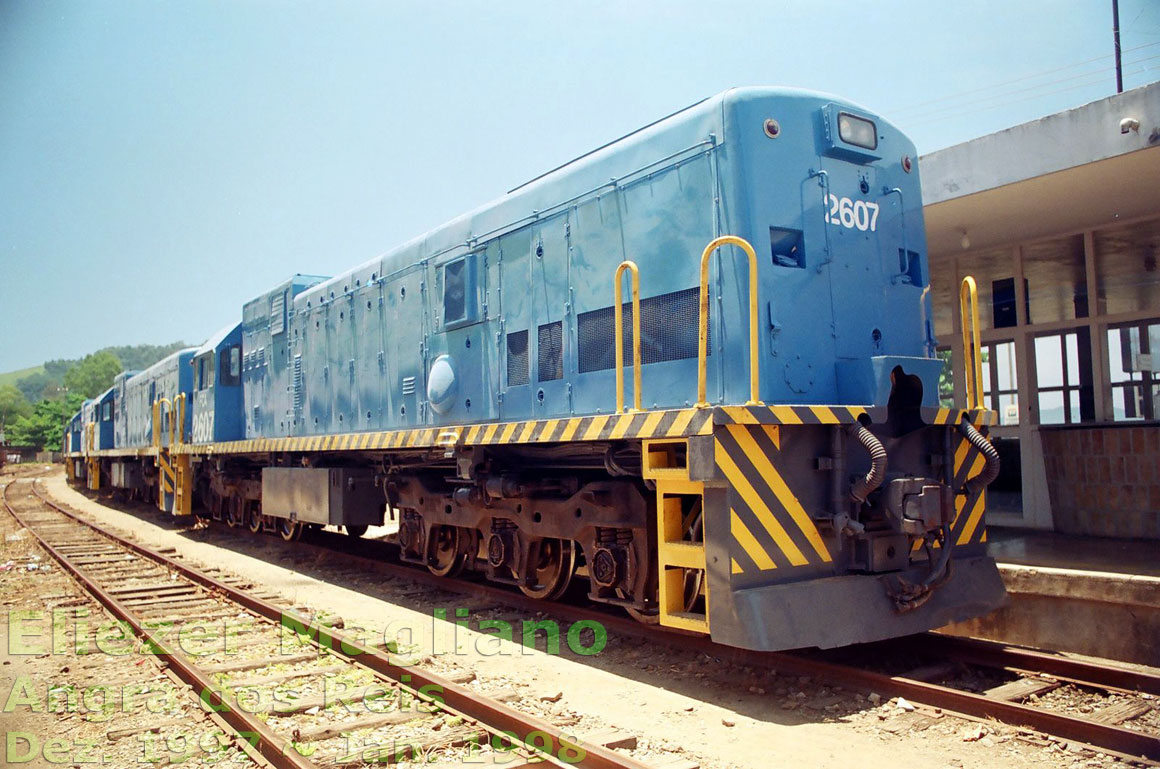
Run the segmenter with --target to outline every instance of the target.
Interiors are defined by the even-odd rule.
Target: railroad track
[[[992,720],[1129,759],[1160,762],[1160,735],[1123,727],[1124,723],[1146,714],[1153,705],[1141,695],[1160,696],[1160,676],[1119,666],[982,641],[930,634],[829,652],[755,652],[718,645],[703,636],[643,624],[608,609],[556,602],[548,606],[503,586],[435,576],[422,569],[388,560],[394,550],[385,542],[355,540],[325,531],[312,542],[287,543],[286,547],[317,553],[341,553],[345,569],[407,578],[437,588],[483,598],[511,608],[532,613],[549,610],[557,619],[573,623],[588,619],[602,623],[609,632],[663,643],[743,665],[761,666],[796,675],[817,677],[856,691],[901,698],[915,704],[971,720]],[[1079,715],[1051,709],[1041,698],[1049,692],[1069,687],[1130,695],[1135,699],[1104,712]],[[1002,682],[981,691],[967,690],[955,672],[966,666],[994,671]],[[890,657],[896,670],[882,670],[875,658]]]
[[[907,638],[823,652],[756,652],[719,645],[698,634],[641,624],[613,609],[555,602],[549,608],[556,619],[574,623],[585,620],[598,621],[610,632],[695,651],[742,665],[759,666],[803,676],[818,677],[857,691],[895,697],[970,720],[995,721],[1094,748],[1127,759],[1160,762],[1160,735],[1121,726],[1154,708],[1142,695],[1160,696],[1160,676],[1103,662],[1070,657],[979,640],[928,633]],[[341,534],[322,532],[312,541],[292,542],[292,548],[320,553],[341,553],[345,569],[409,578],[429,586],[482,598],[528,613],[545,612],[545,603],[500,585],[434,576],[421,568],[393,561],[393,546],[381,541],[353,540]],[[1042,700],[1048,693],[1080,689],[1133,696],[1131,702],[1123,702],[1090,716],[1058,711]],[[998,682],[978,692],[964,687],[975,683],[961,675],[964,669],[989,671]],[[885,667],[875,658],[889,658]]]
[[[473,676],[449,677],[392,661],[390,649],[363,644],[334,626],[279,606],[252,590],[104,530],[44,496],[32,478],[13,479],[3,490],[3,505],[79,585],[117,619],[129,625],[147,652],[157,656],[233,733],[251,757],[281,769],[301,769],[410,760],[425,762],[444,755],[521,767],[530,764],[618,769],[647,769],[646,765],[610,747],[625,742],[625,734],[579,739],[565,728],[519,711],[500,700],[463,685]],[[352,731],[361,735],[356,744],[349,739]],[[34,493],[17,494],[17,484]]]

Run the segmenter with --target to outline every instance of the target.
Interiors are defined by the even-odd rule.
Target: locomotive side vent
[[[538,365],[537,376],[539,382],[563,379],[563,361],[562,322],[558,321],[538,327]]]
[[[302,387],[303,382],[301,354],[295,354],[293,358],[292,399],[293,410],[295,418],[300,418],[302,413],[303,398]]]
[[[271,335],[277,335],[285,332],[286,325],[286,303],[284,294],[277,294],[271,299],[270,320],[270,331]]]
[[[507,386],[511,387],[529,384],[530,373],[528,349],[528,331],[524,330],[507,334]]]
[[[641,300],[641,365],[676,360],[698,358],[698,316],[699,288],[692,288]],[[615,307],[609,307],[579,314],[578,320],[579,373],[613,369],[615,365],[615,343],[614,339]],[[623,332],[624,360],[631,361],[633,320],[631,303],[624,303],[623,308]],[[708,354],[711,352],[711,333]]]

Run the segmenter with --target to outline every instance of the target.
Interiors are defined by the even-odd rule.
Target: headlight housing
[[[840,112],[837,120],[839,137],[843,142],[869,150],[876,150],[878,140],[875,122],[864,118],[858,117],[846,112]]]

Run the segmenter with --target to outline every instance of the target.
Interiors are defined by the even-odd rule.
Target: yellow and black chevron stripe
[[[791,425],[845,424],[857,421],[859,417],[867,413],[867,408],[855,406],[762,406],[731,406],[719,407],[715,416],[717,423]]]
[[[921,409],[925,422],[932,425],[943,424],[959,424],[964,417],[977,427],[988,426],[997,424],[998,412],[984,409],[965,410],[961,409],[940,408],[936,409]]]
[[[713,427],[713,409],[692,408],[606,415],[377,432],[354,433],[324,436],[256,439],[212,444],[186,444],[175,449],[175,453],[212,454],[280,452],[314,452],[443,448],[451,446],[529,444],[583,441],[632,440],[711,434]]]
[[[986,528],[983,520],[986,506],[986,489],[969,496],[955,495],[956,514],[952,524],[950,537],[955,546],[967,546],[986,542]],[[956,432],[957,442],[953,460],[953,487],[955,491],[961,489],[968,479],[978,474],[983,468],[985,460],[982,454],[963,437]],[[967,412],[976,428],[989,424],[996,414],[990,411],[973,411]],[[921,547],[921,540],[913,545],[913,550],[918,551]]]
[[[795,406],[761,406],[726,406],[716,408],[714,419],[717,424],[767,424],[790,425],[850,424],[870,413],[875,423],[886,420],[886,409],[882,407],[823,405]],[[965,416],[976,425],[991,425],[997,413],[987,410],[968,410],[944,408],[924,408],[919,411],[924,422],[931,425],[946,424],[956,424]]]
[[[832,555],[823,537],[787,481],[780,459],[780,425],[731,424],[722,426],[714,433],[716,463],[728,484],[727,498],[730,511],[731,551],[731,574],[754,574],[779,569],[826,565],[832,561]]]
[[[983,519],[986,502],[986,490],[984,489],[970,496],[956,496],[956,515],[951,527],[951,540],[958,547],[987,541]],[[968,479],[982,471],[985,460],[981,452],[976,449],[962,436],[958,436],[959,440],[954,455],[953,473],[955,490],[960,489]],[[983,426],[981,422],[974,422],[976,429]]]

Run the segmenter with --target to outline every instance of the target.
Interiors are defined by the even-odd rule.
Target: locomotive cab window
[[[213,354],[211,353],[197,359],[195,373],[195,389],[199,391],[207,389],[212,385],[212,376],[213,366],[212,362]]]
[[[480,318],[480,305],[477,293],[477,254],[472,253],[450,261],[438,268],[437,280],[442,282],[436,290],[441,291],[442,301],[442,325],[445,330],[463,327],[478,322]]]
[[[223,349],[220,355],[220,362],[219,381],[222,386],[236,386],[240,383],[241,367],[241,356],[240,345],[235,344]]]
[[[445,324],[449,324],[466,319],[467,310],[466,297],[467,280],[466,259],[460,259],[443,266],[444,283],[443,290],[443,300],[444,320]]]

